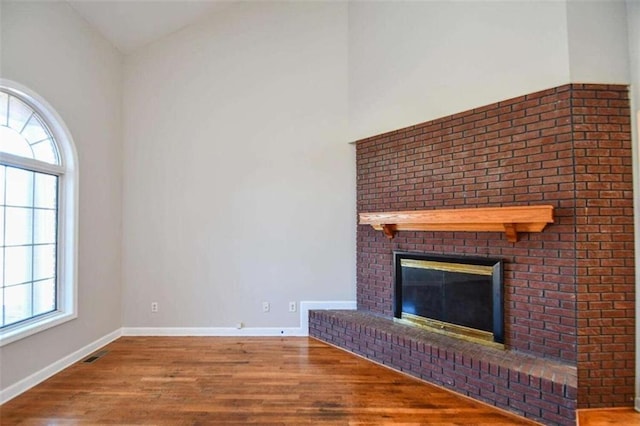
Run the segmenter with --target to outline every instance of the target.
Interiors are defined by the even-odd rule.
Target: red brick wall
[[[630,132],[630,111],[626,88],[618,86],[579,85],[574,92],[572,105],[574,132],[576,203],[576,251],[577,267],[576,278],[578,337],[578,406],[596,407],[631,404],[634,393],[635,336],[634,319],[634,305],[635,295],[631,143]]]
[[[359,226],[357,241],[358,309],[388,316],[392,315],[392,250],[482,255],[505,258],[505,333],[507,347],[542,357],[577,364],[579,375],[579,406],[630,405],[633,394],[634,287],[630,121],[626,86],[573,84],[535,93],[362,140],[357,142],[358,212],[538,204],[555,205],[555,222],[541,233],[521,234],[519,243],[509,243],[501,233],[439,232],[398,232],[393,241],[368,226]]]

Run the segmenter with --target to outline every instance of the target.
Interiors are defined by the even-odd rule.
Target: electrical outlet
[[[290,303],[289,301],[289,312],[296,312],[297,308],[296,303],[295,301],[291,301]]]
[[[262,309],[263,313],[266,313],[270,311],[270,303],[268,302],[263,302],[262,305]]]
[[[157,313],[159,309],[159,307],[158,302],[152,302],[151,305],[151,312],[153,313]]]

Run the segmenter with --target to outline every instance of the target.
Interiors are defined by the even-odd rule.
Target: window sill
[[[74,319],[77,318],[77,314],[73,312],[53,312],[53,313],[45,315],[23,323],[8,327],[4,330],[0,331],[0,347],[7,345],[32,335],[49,329]]]

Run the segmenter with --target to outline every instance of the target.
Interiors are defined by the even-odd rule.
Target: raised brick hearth
[[[556,221],[539,234],[521,234],[519,242],[509,243],[502,233],[400,231],[392,241],[366,224],[357,229],[357,284],[358,312],[311,312],[310,335],[413,375],[548,424],[575,424],[575,408],[632,405],[634,394],[634,287],[634,274],[631,143],[628,92],[625,86],[572,84],[538,92],[358,141],[357,146],[358,212],[548,204],[554,205]],[[392,252],[396,250],[429,253],[498,257],[505,260],[505,351],[497,350],[392,323]]]
[[[575,366],[515,351],[505,351],[457,339],[403,324],[363,311],[311,311],[309,325],[312,336],[387,366],[530,418],[560,424],[575,424],[574,415],[577,391],[577,379]]]

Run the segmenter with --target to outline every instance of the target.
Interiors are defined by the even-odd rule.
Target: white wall
[[[430,120],[569,82],[569,72],[566,5],[562,2],[456,1],[388,2],[352,2],[349,6],[349,103],[350,139],[354,140]]]
[[[628,37],[630,78],[631,88],[631,93],[634,113],[640,112],[640,1],[634,0],[627,0],[626,5]],[[636,130],[636,136],[638,136],[638,122],[633,130]],[[639,142],[637,138],[635,142]]]
[[[575,83],[600,83],[629,84],[628,46],[626,9],[624,0],[568,0],[567,5],[567,21],[569,48],[570,72],[570,82]]]
[[[350,2],[349,7],[349,138],[354,140],[460,112],[506,99],[572,82],[628,83],[627,44],[624,2],[620,0],[603,1],[466,1]]]
[[[80,180],[79,191],[79,254],[78,265],[79,310],[77,319],[0,348],[0,390],[5,388],[115,330],[121,326],[121,106],[121,61],[118,53],[64,2],[2,2],[1,26],[2,43],[0,75],[29,87],[48,101],[57,111],[67,125],[75,141],[79,159]]]
[[[127,57],[124,77],[124,282],[123,299],[125,327],[232,327],[240,321],[247,327],[297,327],[299,314],[287,312],[289,300],[355,300],[355,169],[354,148],[347,144],[347,9],[344,3],[298,2],[248,2],[236,4],[226,10]],[[271,302],[271,313],[262,313],[261,301]],[[150,302],[159,302],[159,313],[150,313]]]

